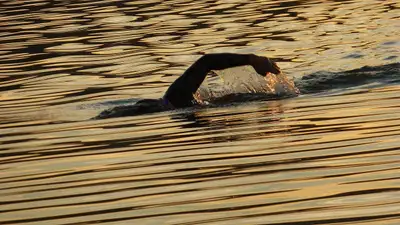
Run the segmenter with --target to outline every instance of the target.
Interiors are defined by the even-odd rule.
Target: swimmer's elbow
[[[217,59],[216,59],[214,54],[208,54],[201,56],[197,61],[196,63],[201,67],[201,69],[209,71],[212,70],[213,62],[214,64]]]

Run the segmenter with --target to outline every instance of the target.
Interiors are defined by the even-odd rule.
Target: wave
[[[280,99],[297,96],[300,94],[306,94],[329,91],[335,89],[346,89],[370,83],[378,83],[382,84],[395,83],[400,81],[400,63],[394,63],[390,64],[377,66],[366,66],[353,70],[337,72],[321,71],[306,75],[297,79],[291,79],[284,74],[275,75],[273,74],[265,77],[259,76],[250,66],[238,67],[214,72],[210,74],[210,78],[201,86],[197,94],[197,99],[206,103],[223,103],[238,102],[256,100],[263,100]]]
[[[380,84],[396,83],[400,81],[400,63],[394,63],[390,64],[377,66],[367,66],[357,69],[346,71],[337,72],[321,71],[306,75],[297,79],[291,79],[284,74],[276,75],[272,74],[265,77],[259,76],[252,68],[247,66],[232,68],[220,71],[213,71],[196,93],[195,97],[203,106],[216,107],[223,105],[229,105],[242,102],[277,100],[295,97],[301,94],[309,94],[321,92],[325,92],[336,89],[342,91],[369,83]],[[81,106],[80,109],[92,109],[96,112],[118,106],[124,106],[131,107],[140,99],[121,99]]]
[[[306,75],[294,81],[295,84],[302,94],[313,93],[327,91],[334,89],[341,89],[353,87],[366,84],[375,82],[383,84],[396,83],[400,81],[400,63],[394,63],[390,64],[377,66],[365,66],[358,69],[346,71],[337,72],[321,71]]]

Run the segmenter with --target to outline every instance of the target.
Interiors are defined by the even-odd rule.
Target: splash
[[[253,100],[259,100],[278,99],[296,96],[300,94],[299,89],[295,86],[294,82],[283,73],[277,75],[273,74],[268,74],[267,76],[263,77],[257,74],[255,70],[250,66],[242,66],[218,71],[213,71],[208,78],[200,87],[196,95],[197,100],[204,102],[216,102],[222,99],[229,102]]]

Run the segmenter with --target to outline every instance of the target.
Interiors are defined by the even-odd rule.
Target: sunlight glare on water
[[[303,1],[235,1],[176,0],[106,1],[86,0],[70,1],[50,0],[18,1],[0,0],[0,224],[64,224],[181,224],[247,224],[336,224],[391,225],[400,224],[400,143],[400,85],[400,47],[399,2],[395,0]],[[240,102],[232,102],[206,107],[196,107],[138,116],[96,120],[89,120],[103,110],[114,106],[134,104],[139,99],[161,97],[169,86],[186,68],[203,54],[218,52],[251,53],[271,57],[282,69],[287,77],[251,77],[247,67],[213,72],[200,91],[203,97],[220,97],[217,92],[227,95],[242,92],[250,94]]]

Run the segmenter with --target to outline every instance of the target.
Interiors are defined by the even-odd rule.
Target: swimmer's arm
[[[271,61],[266,57],[262,57],[251,54],[218,53],[220,54],[208,54],[203,56],[199,59],[186,70],[183,75],[178,78],[170,87],[167,91],[165,96],[174,106],[179,107],[179,103],[187,103],[189,98],[192,99],[194,94],[211,70],[221,70],[233,67],[248,65],[250,65],[261,75],[265,76],[267,72],[279,73],[280,71],[276,64]]]
[[[204,80],[207,74],[212,70],[221,70],[233,67],[248,65],[254,66],[253,67],[260,75],[265,76],[269,71],[276,74],[280,73],[280,69],[276,64],[271,61],[266,57],[262,57],[252,54],[244,54],[222,53],[217,54],[208,54],[203,56],[199,59],[191,66],[185,71],[183,75],[175,81],[182,84],[179,85],[185,86],[189,89],[191,93],[195,93],[200,85]]]
[[[248,54],[239,54],[223,53],[218,54],[208,54],[203,56],[188,68],[180,78],[176,81],[181,83],[186,86],[185,89],[190,89],[190,93],[195,93],[206,77],[208,73],[212,70],[221,70],[234,67],[246,65],[250,65],[251,61],[252,55]]]

